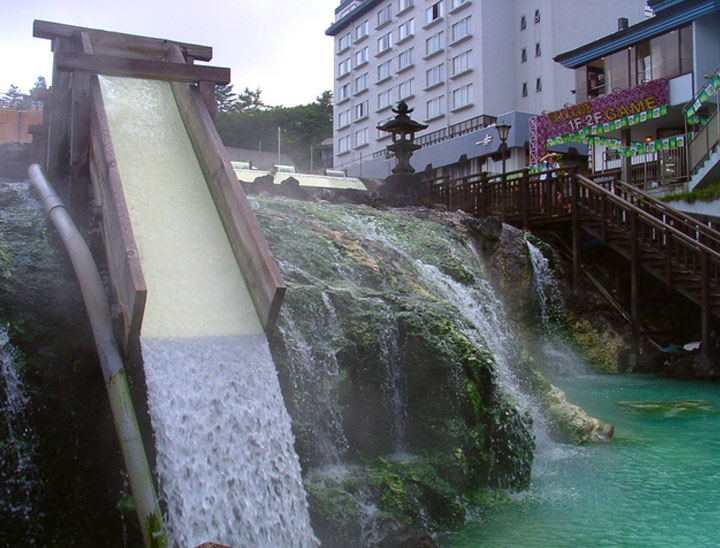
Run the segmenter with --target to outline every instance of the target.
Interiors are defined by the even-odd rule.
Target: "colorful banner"
[[[658,118],[667,114],[668,110],[668,105],[663,105],[660,107],[616,120],[611,123],[600,124],[593,126],[586,126],[582,130],[572,133],[550,138],[546,142],[546,146],[551,146],[569,142],[578,142],[587,143],[587,137],[601,134],[637,124],[650,119]]]
[[[686,117],[689,121],[709,98],[716,95],[720,89],[720,76],[716,73],[708,85],[700,93],[694,102],[686,111]]]
[[[577,105],[569,105],[562,109],[531,118],[529,122],[530,138],[530,164],[537,164],[546,151],[547,141],[552,138],[562,138],[562,142],[570,142],[578,137],[578,133],[598,135],[643,122],[666,114],[669,101],[669,84],[667,79],[658,79],[634,87],[598,97]]]

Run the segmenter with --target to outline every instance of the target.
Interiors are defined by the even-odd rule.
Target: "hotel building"
[[[501,145],[493,125],[499,120],[510,125],[508,170],[527,165],[528,118],[575,101],[575,71],[553,61],[554,57],[618,29],[619,18],[622,25],[634,24],[647,18],[645,0],[395,0],[343,0],[335,11],[335,20],[325,33],[335,38],[334,75],[334,167],[355,175],[382,177],[389,175],[392,163],[384,153],[390,137],[375,128],[394,116],[392,109],[402,99],[414,110],[412,118],[430,125],[416,140],[423,148],[415,153],[412,163],[416,170],[457,175],[483,170],[499,171]]]

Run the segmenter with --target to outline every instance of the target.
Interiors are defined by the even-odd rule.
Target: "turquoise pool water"
[[[445,548],[586,548],[609,547],[638,548],[699,548],[720,546],[720,385],[716,384],[662,379],[642,376],[602,376],[586,375],[555,380],[566,391],[569,399],[597,417],[616,426],[615,441],[610,444],[575,447],[551,444],[538,449],[531,488],[527,491],[511,495],[510,500],[498,504],[490,511],[474,517],[462,530],[441,537],[438,542]],[[665,402],[691,399],[683,405],[642,405],[622,402]]]

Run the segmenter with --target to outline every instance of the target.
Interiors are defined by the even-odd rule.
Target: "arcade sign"
[[[598,97],[577,105],[567,105],[562,109],[536,116],[529,119],[530,164],[537,164],[546,151],[548,140],[569,134],[584,135],[597,133],[597,128],[610,128],[623,127],[636,120],[644,119],[647,112],[656,112],[661,108],[665,114],[669,100],[669,81],[665,79],[658,79],[650,82]]]

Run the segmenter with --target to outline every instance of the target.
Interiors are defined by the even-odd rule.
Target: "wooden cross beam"
[[[186,57],[203,61],[210,61],[212,57],[212,47],[155,38],[127,34],[63,24],[40,20],[35,20],[33,27],[33,36],[46,39],[71,38],[76,32],[86,32],[90,39],[97,54],[108,54],[115,51],[126,56],[133,53],[145,58],[153,57],[157,59],[164,58],[168,49],[172,45],[178,45]]]
[[[100,55],[90,55],[82,53],[58,51],[55,55],[55,61],[57,69],[63,71],[82,70],[104,75],[130,77],[148,79],[170,80],[179,82],[192,83],[203,81],[213,82],[220,85],[224,85],[230,82],[230,68],[195,65],[184,63],[174,63],[154,60],[116,57]]]

